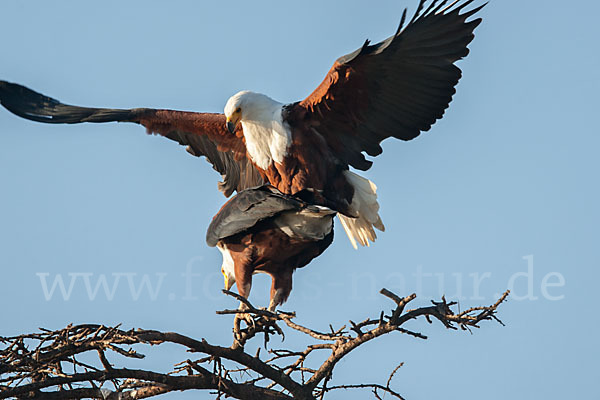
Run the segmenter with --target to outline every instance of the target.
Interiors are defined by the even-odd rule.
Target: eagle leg
[[[278,291],[272,299],[271,297],[270,303],[268,309],[268,311],[273,312],[275,312],[278,304],[280,294]]]
[[[281,267],[276,274],[272,274],[272,281],[270,301],[268,311],[275,312],[276,307],[284,303],[287,299],[292,289],[292,276],[293,268]]]
[[[238,285],[238,291],[240,295],[246,299],[248,299],[250,292],[252,284],[252,277],[251,273],[247,278],[244,273],[244,277]],[[243,320],[250,328],[255,326],[254,320],[250,314],[246,313],[237,313],[234,322],[239,329],[239,323]],[[248,306],[244,302],[240,302],[239,310],[247,310]]]

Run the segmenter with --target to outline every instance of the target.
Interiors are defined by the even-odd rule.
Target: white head
[[[232,257],[228,249],[220,243],[216,246],[222,254],[223,258],[223,262],[222,264],[221,271],[224,277],[225,290],[229,290],[236,283],[234,267],[234,262]]]
[[[227,119],[227,127],[232,134],[238,124],[242,121],[269,121],[273,119],[273,113],[281,107],[281,104],[267,96],[262,94],[249,91],[241,91],[230,97],[225,106],[224,113]]]

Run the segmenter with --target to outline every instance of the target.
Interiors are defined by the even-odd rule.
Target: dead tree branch
[[[295,314],[258,309],[244,299],[245,309],[219,311],[218,314],[235,314],[234,343],[228,347],[209,344],[205,339],[197,340],[177,333],[138,329],[124,330],[119,327],[109,327],[102,325],[77,325],[54,331],[43,329],[39,332],[0,339],[0,398],[57,399],[136,399],[147,398],[174,391],[198,389],[214,391],[216,398],[227,396],[239,399],[322,399],[333,390],[369,389],[375,398],[380,399],[381,392],[402,400],[401,395],[390,387],[392,378],[402,364],[391,373],[386,384],[351,383],[328,386],[336,364],[354,349],[378,337],[393,332],[398,332],[422,339],[428,338],[421,333],[405,327],[409,321],[422,317],[430,321],[434,317],[447,328],[468,330],[486,320],[500,321],[496,316],[497,307],[509,296],[507,291],[494,304],[484,307],[474,307],[455,315],[451,308],[457,303],[443,300],[426,307],[404,310],[416,298],[415,294],[405,297],[400,297],[386,289],[382,289],[381,294],[392,300],[396,306],[387,314],[382,311],[377,318],[368,318],[358,323],[349,320],[349,329],[343,326],[335,330],[330,326],[330,333],[320,332],[293,321]],[[196,360],[188,359],[175,365],[172,371],[167,373],[115,367],[114,360],[142,359],[141,346],[175,344],[191,353],[198,354],[202,357]],[[318,342],[299,350],[283,349],[270,349],[265,357],[260,358],[260,349],[254,356],[245,351],[246,344],[260,333],[264,335],[266,348],[271,335],[283,336],[285,327],[291,331],[299,332]],[[311,363],[313,352],[328,352],[328,358],[320,364]],[[91,354],[96,354],[97,360],[84,362]],[[225,292],[241,301],[237,294]]]

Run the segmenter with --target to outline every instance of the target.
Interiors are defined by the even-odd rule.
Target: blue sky
[[[373,316],[392,305],[376,293],[382,286],[404,295],[417,291],[416,306],[442,295],[460,300],[461,307],[494,302],[494,296],[512,285],[515,296],[499,311],[506,328],[489,322],[471,335],[416,321],[410,326],[430,336],[427,342],[392,334],[355,352],[339,365],[333,382],[383,381],[398,362],[406,362],[395,378],[396,388],[409,399],[446,397],[470,399],[540,398],[557,399],[577,394],[588,399],[597,396],[599,350],[595,340],[600,324],[588,315],[599,276],[598,236],[600,192],[597,184],[599,133],[594,120],[599,104],[598,3],[587,0],[568,8],[565,2],[520,2],[492,1],[484,10],[469,57],[459,63],[464,73],[449,111],[430,131],[412,142],[385,141],[384,152],[366,175],[378,185],[382,217],[388,229],[371,248],[354,251],[338,225],[335,242],[323,256],[295,274],[295,288],[284,309],[297,311],[299,320],[318,328]],[[147,136],[140,126],[121,124],[50,126],[22,120],[0,108],[0,303],[4,305],[0,335],[11,335],[42,328],[60,328],[69,323],[95,322],[178,332],[224,344],[230,343],[230,317],[218,317],[213,312],[236,304],[221,295],[220,253],[204,244],[204,234],[211,217],[225,200],[215,187],[219,177],[204,160],[191,157],[179,146],[163,138]],[[56,2],[3,0],[0,4],[2,48],[0,79],[21,83],[68,103],[122,108],[151,107],[220,112],[229,96],[243,88],[263,92],[284,103],[302,99],[320,82],[334,60],[361,45],[366,38],[380,41],[395,31],[403,6],[413,9],[417,1],[356,2],[233,2],[153,1]],[[269,279],[256,276],[251,300],[267,305]],[[178,355],[149,357],[146,366],[168,368]],[[74,286],[66,300],[52,284],[57,277]],[[114,293],[88,291],[103,277],[115,288]],[[363,399],[364,392],[332,394],[331,399]],[[283,345],[293,346],[297,339],[290,336]],[[193,398],[213,398],[207,392]]]

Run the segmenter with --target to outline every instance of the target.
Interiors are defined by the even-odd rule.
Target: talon
[[[240,321],[244,321],[246,323],[247,327],[250,327],[255,328],[255,322],[251,314],[247,313],[240,313],[236,314],[234,323],[236,323],[236,325],[239,329],[239,325]]]
[[[245,321],[248,326],[248,327],[252,327],[254,330],[256,327],[255,322],[251,315],[249,314],[244,314]]]

